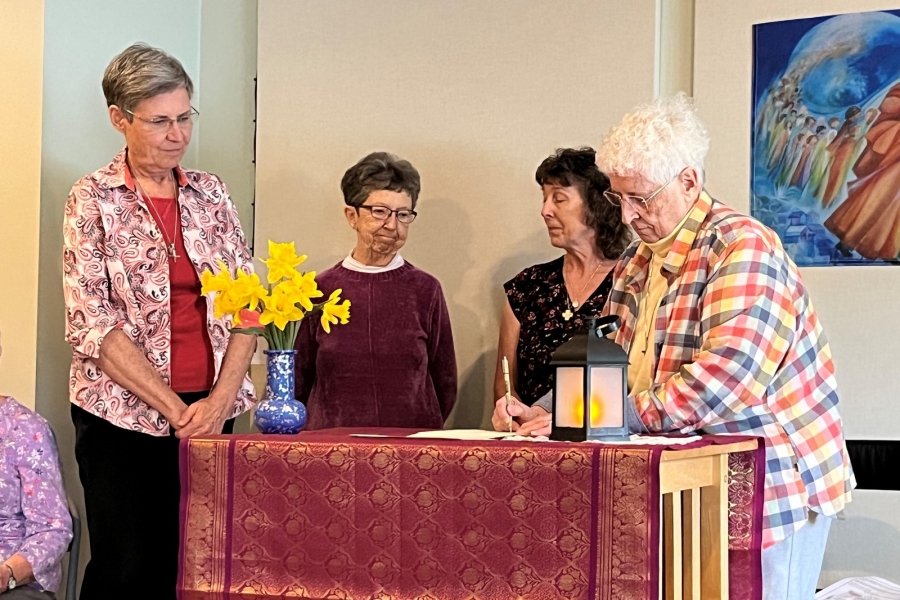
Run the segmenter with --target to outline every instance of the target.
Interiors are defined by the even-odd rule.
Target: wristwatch
[[[9,573],[9,578],[7,586],[7,590],[14,590],[17,586],[17,581],[14,574],[12,567],[8,564],[4,563],[3,566],[5,566]]]

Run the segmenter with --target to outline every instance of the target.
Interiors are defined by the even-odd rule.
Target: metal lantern
[[[626,413],[628,355],[620,346],[605,336],[620,328],[618,315],[588,320],[588,329],[577,334],[553,353],[550,365],[554,368],[555,378],[553,393],[552,426],[551,439],[562,441],[578,441],[595,440],[614,441],[629,440],[629,434]]]

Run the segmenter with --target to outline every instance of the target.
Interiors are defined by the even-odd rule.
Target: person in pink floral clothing
[[[61,561],[72,538],[72,523],[67,504],[55,439],[46,420],[10,397],[0,395],[0,596],[3,600],[52,599],[61,581]]]
[[[124,135],[126,146],[109,164],[75,183],[66,202],[64,226],[64,287],[67,321],[67,339],[73,350],[69,395],[76,432],[75,452],[84,489],[91,556],[85,571],[81,600],[113,597],[174,599],[177,573],[179,497],[178,438],[231,432],[234,418],[256,402],[247,372],[255,346],[255,336],[229,336],[230,321],[216,316],[209,298],[201,294],[200,274],[207,270],[252,273],[251,255],[225,184],[214,174],[180,168],[198,113],[191,105],[193,84],[178,59],[144,44],[134,44],[113,59],[104,73],[103,84],[111,124]]]

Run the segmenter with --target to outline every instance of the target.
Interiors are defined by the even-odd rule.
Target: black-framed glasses
[[[646,209],[650,201],[660,194],[663,190],[683,173],[683,169],[646,198],[636,195],[625,195],[609,189],[604,192],[604,196],[607,201],[614,206],[622,206],[623,200],[629,204],[633,209]]]
[[[400,209],[393,210],[383,206],[373,205],[359,205],[356,210],[363,208],[368,210],[375,219],[382,221],[387,221],[393,213],[399,222],[405,224],[409,224],[413,222],[417,215],[416,210]]]
[[[191,129],[196,119],[201,113],[191,106],[191,110],[175,118],[161,117],[156,117],[152,119],[147,119],[139,116],[129,110],[122,110],[126,113],[146,124],[147,128],[156,133],[168,132],[173,124],[180,128],[183,131]]]

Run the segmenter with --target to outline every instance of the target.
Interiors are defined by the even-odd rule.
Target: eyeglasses
[[[417,214],[414,210],[401,209],[393,210],[383,206],[365,205],[359,205],[356,210],[363,208],[368,210],[375,219],[382,221],[387,221],[394,213],[399,222],[405,224],[411,224],[415,219]]]
[[[147,128],[154,133],[161,133],[168,132],[170,128],[173,124],[179,127],[183,132],[191,129],[197,117],[199,117],[199,111],[192,107],[190,111],[179,116],[174,119],[166,117],[158,117],[151,119],[146,119],[135,114],[129,110],[122,110],[126,113],[146,124]]]
[[[624,195],[612,190],[608,190],[604,191],[604,196],[608,202],[614,206],[621,206],[624,199],[633,209],[647,208],[648,204],[658,195],[671,183],[683,173],[684,169],[682,170],[646,198],[635,195]]]

